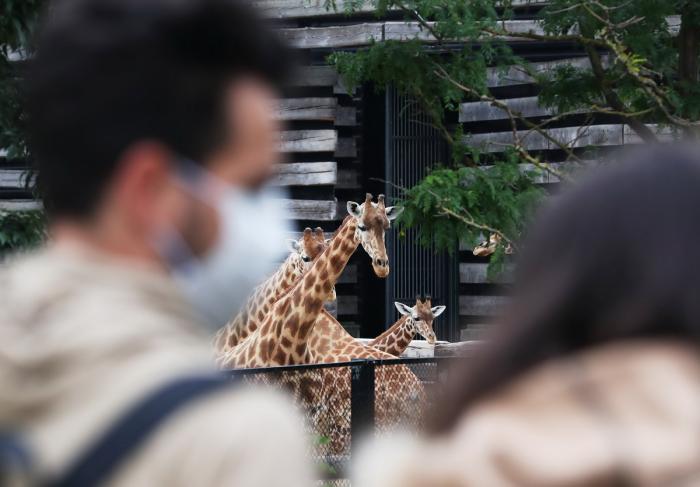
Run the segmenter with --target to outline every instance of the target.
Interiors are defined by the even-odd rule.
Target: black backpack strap
[[[4,485],[3,481],[10,483],[10,479],[29,478],[32,465],[32,457],[29,449],[25,444],[20,435],[7,432],[0,431],[0,485]]]
[[[181,378],[165,385],[135,404],[86,450],[58,481],[48,483],[52,487],[91,487],[99,485],[110,476],[131,453],[172,414],[197,399],[231,384],[231,379],[224,376],[211,374],[207,376]]]

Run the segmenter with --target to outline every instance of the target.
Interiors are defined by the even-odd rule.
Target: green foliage
[[[420,24],[423,31],[432,35],[437,41],[427,45],[416,40],[375,42],[365,49],[352,52],[335,52],[330,58],[350,88],[369,82],[380,87],[392,85],[400,93],[416,99],[451,146],[452,159],[432,171],[416,186],[405,191],[403,204],[406,209],[400,221],[403,226],[419,228],[420,242],[454,250],[458,238],[473,243],[492,229],[516,243],[536,205],[541,201],[544,192],[535,185],[537,173],[519,171],[518,164],[526,162],[550,171],[516,142],[503,154],[486,158],[478,154],[461,132],[462,128],[448,125],[446,112],[455,111],[461,103],[480,100],[493,102],[497,99],[487,87],[487,68],[493,68],[503,76],[514,65],[531,74],[542,106],[554,108],[557,114],[575,111],[617,116],[620,121],[640,129],[639,135],[647,140],[654,135],[644,133],[644,124],[652,123],[671,126],[675,133],[700,133],[692,124],[700,118],[700,84],[695,73],[683,75],[679,67],[693,60],[682,56],[697,56],[697,50],[682,48],[677,29],[670,29],[669,22],[676,23],[679,15],[684,25],[696,32],[695,49],[700,38],[700,2],[692,0],[550,0],[538,15],[544,34],[509,32],[502,21],[512,18],[511,2],[491,0],[364,0],[376,8],[380,17],[390,11],[403,13],[406,20]],[[593,68],[575,65],[561,66],[546,72],[538,72],[527,62],[517,56],[503,39],[505,35],[536,36],[536,40],[574,43],[588,57]],[[556,117],[534,128],[512,113],[508,116],[514,124],[540,130],[555,121]],[[568,159],[577,159],[571,150]],[[479,168],[487,163],[490,169]]]
[[[533,175],[521,169],[518,164],[519,159],[516,153],[509,151],[503,159],[490,166],[484,167],[477,164],[452,168],[443,167],[434,169],[417,185],[407,190],[401,204],[405,209],[399,219],[401,227],[417,227],[420,242],[425,245],[434,244],[437,250],[454,251],[459,240],[473,247],[490,234],[489,227],[496,229],[508,239],[515,242],[527,223],[529,212],[544,196],[544,191],[533,183]],[[479,163],[479,154],[472,152],[473,161]],[[473,224],[466,224],[465,220],[471,220]]]
[[[27,158],[28,154],[24,134],[22,129],[24,118],[21,108],[19,87],[21,82],[17,60],[31,52],[31,39],[41,7],[45,4],[43,0],[2,0],[0,7],[0,149],[6,149],[10,158]]]
[[[4,212],[0,211],[0,258],[5,255],[11,252],[28,249],[36,246],[43,242],[46,236],[45,231],[45,221],[43,213],[39,211],[24,211]]]

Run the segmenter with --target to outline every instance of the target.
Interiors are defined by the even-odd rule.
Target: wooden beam
[[[0,169],[0,188],[23,189],[25,188],[25,175],[27,172],[26,170],[16,169]]]
[[[344,106],[337,106],[335,114],[335,126],[346,126],[350,127],[358,125],[357,114],[357,108],[353,106],[346,107]]]
[[[290,200],[286,199],[282,201],[284,207],[289,213],[290,219],[299,220],[326,221],[331,221],[335,220],[337,212],[337,200],[330,201],[324,200]]]
[[[359,47],[369,45],[372,41],[377,42],[387,40],[403,41],[417,39],[427,42],[433,42],[437,40],[419,22],[391,21],[354,24],[337,26],[291,28],[279,29],[281,36],[294,47],[303,49],[326,48]],[[515,33],[525,33],[530,32],[540,34],[544,33],[539,20],[510,20],[501,22],[502,28]],[[502,37],[507,40],[521,41],[526,39]]]
[[[494,280],[489,280],[487,274],[488,264],[484,263],[460,263],[459,267],[460,279],[460,283],[467,284],[509,283],[513,281],[514,265],[506,265],[501,274],[496,276]]]
[[[487,85],[492,88],[534,83],[533,77],[520,66],[512,66],[504,71],[498,68],[488,68],[487,73]],[[591,69],[590,60],[586,57],[578,57],[557,60],[553,61],[530,63],[530,66],[536,75],[546,72],[550,72],[556,68],[569,65],[578,69]],[[604,65],[608,66],[608,56],[603,56]]]
[[[270,18],[284,19],[289,18],[299,18],[322,17],[342,15],[351,8],[354,12],[361,13],[375,11],[374,3],[368,0],[359,1],[355,0],[335,0],[335,10],[329,1],[325,0],[257,0],[253,3],[265,17]]]
[[[325,17],[337,16],[342,15],[347,17],[359,13],[370,13],[375,11],[374,1],[366,0],[361,1],[353,0],[335,0],[335,10],[328,0],[256,0],[254,4],[264,17],[278,19]],[[540,6],[546,4],[546,0],[512,0],[512,7],[519,8],[530,6]]]
[[[356,141],[354,137],[342,137],[338,139],[337,147],[334,154],[336,157],[343,158],[357,158],[357,150]]]
[[[545,131],[549,136],[571,148],[579,148],[591,146],[614,146],[639,143],[640,139],[631,128],[622,124],[607,124],[581,127],[569,127],[549,129]],[[480,148],[484,151],[493,153],[502,152],[514,142],[513,132],[503,132],[469,135],[465,136],[465,141],[470,145]],[[525,150],[560,150],[559,146],[538,133],[524,130],[517,133]],[[661,140],[672,140],[672,135],[668,129],[660,130],[654,125],[649,125],[652,129],[656,130]]]
[[[508,113],[504,110],[495,106],[490,102],[474,102],[460,104],[459,115],[459,123],[469,123],[482,121],[509,120]],[[530,118],[547,116],[551,116],[556,113],[556,109],[552,108],[542,107],[539,103],[538,96],[530,97],[503,99],[499,101],[505,104],[509,109],[525,118]],[[576,113],[585,113],[582,110]]]
[[[42,208],[42,206],[40,202],[33,200],[11,199],[7,200],[0,200],[0,210],[11,211],[17,211],[38,210]]]
[[[289,83],[291,86],[302,87],[316,87],[335,86],[338,80],[338,74],[332,66],[304,66],[297,69]]]
[[[308,121],[312,120],[327,121],[334,121],[336,117],[337,103],[337,99],[333,97],[327,97],[323,98],[317,97],[312,98],[298,98],[282,99],[278,101],[275,117],[277,120],[288,121]]]
[[[334,130],[298,130],[296,131],[285,131],[280,134],[280,141],[279,150],[286,153],[293,152],[335,152],[338,144],[337,132]]]
[[[337,183],[337,162],[307,162],[305,163],[290,163],[278,165],[278,171],[272,185],[281,186],[302,186],[333,185]]]
[[[383,41],[383,23],[381,22],[337,26],[293,28],[283,29],[279,29],[282,38],[288,42],[294,47],[303,49],[318,48],[331,48],[352,47],[368,45],[372,41]]]
[[[505,296],[484,296],[464,295],[459,297],[459,314],[463,316],[491,316],[499,313],[508,302],[509,298]]]

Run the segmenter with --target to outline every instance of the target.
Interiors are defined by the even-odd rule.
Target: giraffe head
[[[400,314],[408,316],[407,325],[413,327],[413,333],[421,335],[430,345],[434,345],[436,341],[436,336],[433,327],[433,320],[445,311],[446,306],[438,306],[432,307],[430,295],[416,297],[416,304],[412,307],[396,301],[395,305]]]
[[[319,227],[312,231],[313,229],[306,227],[300,239],[296,240],[292,239],[288,239],[288,246],[293,255],[297,256],[296,264],[301,275],[304,275],[311,267],[314,260],[328,247],[329,241],[325,237],[323,230]],[[335,301],[337,296],[334,285],[326,299],[328,301]]]
[[[372,195],[367,192],[365,201],[361,204],[349,200],[347,207],[348,213],[357,221],[357,229],[355,235],[355,240],[360,243],[370,257],[375,274],[379,277],[384,278],[388,276],[390,269],[385,243],[385,231],[390,228],[390,222],[398,217],[404,208],[396,207],[385,207],[385,195],[379,195],[377,203],[372,202]]]

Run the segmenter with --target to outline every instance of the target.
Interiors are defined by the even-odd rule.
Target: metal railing
[[[286,366],[251,369],[240,369],[225,371],[228,376],[249,384],[260,384],[284,390],[290,394],[305,415],[307,431],[316,441],[310,454],[315,462],[322,466],[322,477],[332,483],[340,482],[347,478],[347,469],[360,440],[369,434],[382,435],[400,426],[420,430],[425,415],[432,405],[430,400],[438,395],[450,369],[448,365],[454,359],[445,357],[385,360],[361,360],[339,363]]]

